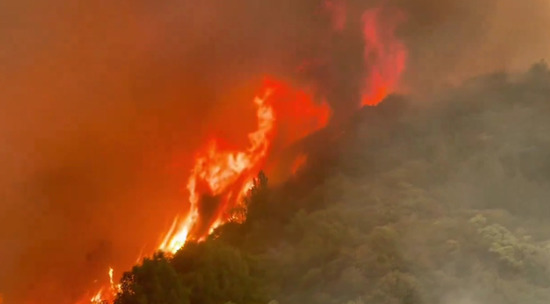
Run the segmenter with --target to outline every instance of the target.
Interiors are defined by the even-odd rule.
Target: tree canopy
[[[548,222],[550,189],[550,72],[547,67],[538,65],[529,72],[512,80],[501,75],[483,77],[440,96],[437,103],[415,103],[405,98],[392,97],[379,105],[361,110],[348,125],[340,126],[335,140],[322,131],[303,143],[312,151],[308,159],[308,171],[282,185],[268,185],[266,175],[260,174],[244,204],[245,222],[234,221],[220,227],[204,243],[191,242],[169,259],[159,254],[123,276],[123,289],[115,304],[159,304],[163,303],[220,304],[231,302],[235,304],[264,303],[274,299],[283,304],[335,304],[508,303],[547,303],[550,295],[550,226]]]

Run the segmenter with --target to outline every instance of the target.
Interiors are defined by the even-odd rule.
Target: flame
[[[113,275],[114,271],[113,268],[109,268],[109,276],[111,288],[114,289],[113,287],[115,286],[113,280]]]
[[[252,186],[253,179],[265,163],[270,151],[273,146],[273,141],[277,131],[281,131],[281,124],[285,124],[293,132],[283,140],[288,143],[294,141],[317,129],[324,127],[328,122],[330,115],[330,110],[327,104],[316,105],[313,100],[306,92],[293,90],[286,84],[280,81],[265,78],[260,94],[253,100],[256,107],[257,129],[248,134],[249,146],[241,151],[222,150],[215,139],[211,140],[207,146],[197,154],[194,165],[187,183],[189,194],[190,211],[183,217],[177,216],[158,249],[164,251],[174,253],[182,247],[188,239],[202,240],[216,228],[228,220],[227,211],[241,203],[244,197]],[[210,219],[201,217],[200,210],[201,199],[206,196],[211,197],[218,201],[214,215]]]
[[[109,276],[110,286],[111,292],[114,296],[121,291],[121,284],[118,284],[114,283],[113,274],[114,276],[114,269],[110,267],[109,270]]]
[[[218,227],[229,220],[227,211],[240,204],[252,185],[253,180],[259,170],[265,165],[274,145],[287,145],[325,126],[330,119],[331,111],[326,103],[316,104],[307,92],[293,89],[284,82],[266,78],[258,95],[255,98],[257,126],[256,130],[248,134],[249,146],[241,150],[221,149],[220,140],[213,137],[196,155],[194,165],[186,184],[189,206],[187,213],[177,214],[157,249],[170,253],[176,253],[189,239],[202,241]],[[369,72],[362,90],[362,105],[375,105],[382,101],[387,95],[395,90],[406,65],[407,52],[403,43],[396,38],[395,31],[404,16],[398,13],[389,21],[380,17],[384,11],[381,7],[365,11],[362,16],[365,46],[364,57]],[[325,0],[325,7],[331,14],[335,30],[339,31],[344,29],[346,22],[346,10],[344,0]],[[109,287],[103,287],[91,298],[92,303],[100,303],[105,300],[112,301],[120,289],[120,285],[115,285],[113,279],[114,270],[109,268]],[[300,154],[289,169],[294,175],[307,161],[307,155]],[[204,214],[204,200],[215,201],[215,207],[209,215]]]
[[[92,302],[90,303],[101,303],[103,301],[102,296],[102,291],[104,290],[100,289],[97,294],[92,297],[90,301]]]
[[[370,72],[365,80],[362,96],[362,105],[374,106],[383,100],[387,95],[393,92],[396,88],[406,65],[407,57],[407,50],[403,43],[396,38],[395,33],[396,27],[404,20],[404,16],[401,12],[389,11],[394,15],[383,19],[381,15],[385,11],[381,8],[375,8],[363,12],[363,35],[365,43],[364,57],[367,65]]]
[[[187,183],[189,194],[190,212],[180,220],[178,216],[159,247],[162,251],[174,253],[184,245],[190,235],[191,231],[199,221],[199,204],[202,196],[207,195],[219,198],[221,208],[211,222],[207,223],[208,229],[194,231],[193,239],[202,239],[223,222],[221,218],[223,211],[241,201],[246,191],[245,186],[264,162],[274,134],[275,114],[273,108],[268,99],[273,94],[273,89],[269,87],[264,89],[263,94],[255,98],[254,102],[257,107],[256,115],[258,122],[257,130],[248,135],[250,146],[242,151],[222,151],[218,146],[216,140],[212,140],[203,151],[199,152]],[[235,196],[233,192],[235,188],[239,191]]]
[[[196,154],[192,169],[186,183],[188,207],[185,212],[176,215],[171,225],[158,246],[159,250],[173,254],[185,245],[188,240],[202,241],[218,227],[230,219],[227,211],[241,203],[253,184],[253,180],[258,172],[276,152],[275,147],[284,147],[327,125],[332,112],[326,103],[316,104],[308,92],[294,89],[282,81],[266,78],[258,94],[253,100],[256,107],[257,128],[248,135],[248,146],[242,149],[227,149],[220,146],[221,139],[211,138]],[[365,43],[364,57],[368,72],[362,91],[362,105],[376,105],[395,89],[405,68],[407,52],[402,42],[395,37],[395,30],[404,17],[398,13],[389,21],[381,18],[383,11],[381,7],[365,11],[362,16],[363,26],[363,36]],[[325,9],[330,12],[335,31],[342,31],[346,25],[346,13],[345,0],[324,0]],[[92,297],[86,296],[86,301],[76,303],[94,303],[111,302],[120,290],[120,285],[116,285],[113,278],[114,270],[109,268],[109,285],[101,288]],[[308,160],[307,154],[300,154],[289,169],[294,175]],[[140,252],[139,262],[143,256]]]
[[[112,304],[117,294],[117,293],[121,291],[121,285],[114,282],[114,268],[109,267],[108,273],[109,279],[109,287],[101,287],[89,300],[82,300],[77,302],[77,304],[83,303],[102,304],[106,302]]]
[[[198,211],[196,210],[196,206],[192,205],[190,213],[186,216],[184,220],[180,221],[179,216],[176,216],[171,227],[165,236],[163,241],[159,247],[160,250],[174,253],[185,244],[186,241],[189,234],[189,231],[198,216]]]
[[[326,125],[331,115],[330,109],[325,102],[318,106],[305,91],[295,90],[283,82],[266,78],[258,95],[253,99],[256,109],[257,129],[248,134],[249,146],[241,150],[225,150],[221,149],[216,139],[209,140],[207,145],[196,154],[195,161],[186,185],[188,192],[189,211],[185,215],[177,214],[172,224],[164,236],[157,249],[173,254],[183,247],[189,239],[202,241],[218,227],[230,219],[227,211],[240,204],[253,185],[253,179],[266,162],[268,156],[272,150],[277,132],[281,133],[283,124],[290,132],[278,140],[285,144],[289,144]],[[114,270],[109,267],[109,288],[102,287],[91,299],[91,303],[111,302],[120,290],[120,285],[115,285],[113,279]],[[205,198],[214,199],[217,203],[213,214],[209,216],[201,213],[201,204]]]

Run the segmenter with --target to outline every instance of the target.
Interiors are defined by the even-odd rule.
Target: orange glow
[[[91,298],[90,302],[96,304],[96,303],[98,304],[102,303],[103,300],[104,302],[103,295],[103,288],[102,288]]]
[[[241,151],[225,150],[219,147],[218,140],[214,139],[210,140],[206,147],[197,154],[194,165],[187,183],[189,194],[190,211],[184,216],[177,216],[159,248],[163,251],[174,253],[182,247],[188,239],[202,240],[216,228],[228,220],[227,214],[230,209],[239,205],[250,188],[253,180],[264,165],[273,146],[276,134],[286,145],[305,136],[313,131],[323,127],[327,124],[330,117],[330,110],[327,104],[317,105],[306,92],[294,90],[283,82],[265,78],[260,94],[254,100],[256,108],[257,129],[248,134],[249,146]],[[210,218],[201,217],[200,210],[201,199],[206,196],[217,201],[216,209]]]
[[[277,138],[278,146],[286,146],[303,138],[309,134],[326,126],[331,116],[331,110],[328,104],[325,102],[318,104],[314,101],[311,94],[303,90],[296,90],[289,86],[283,82],[271,79],[267,79],[265,84],[273,89],[273,93],[270,99],[271,104],[273,104],[274,109],[277,114]]]
[[[308,158],[306,154],[301,154],[297,156],[293,163],[291,167],[291,171],[294,176],[306,163]]]
[[[109,276],[111,293],[113,294],[113,298],[117,293],[121,291],[121,285],[115,283],[113,278],[114,270],[113,268],[109,268]]]
[[[398,25],[404,20],[404,16],[399,12],[393,14],[393,18],[382,18],[381,14],[386,12],[379,8],[367,10],[363,15],[363,35],[365,43],[364,57],[369,73],[366,77],[362,93],[362,105],[374,106],[381,102],[385,97],[396,89],[401,76],[405,68],[407,57],[407,51],[403,43],[396,38],[395,31]]]
[[[265,87],[261,95],[253,99],[257,109],[256,115],[258,123],[257,130],[248,135],[250,146],[242,151],[222,151],[218,146],[216,139],[211,140],[204,150],[199,152],[196,157],[195,164],[187,183],[187,188],[189,195],[190,210],[187,215],[180,220],[176,217],[174,223],[159,247],[163,251],[174,253],[182,247],[189,237],[199,240],[204,238],[211,231],[213,226],[219,226],[225,211],[239,203],[242,199],[244,185],[254,176],[264,162],[274,134],[275,113],[269,99],[273,92],[273,88]],[[219,199],[217,214],[205,224],[203,228],[195,226],[199,221],[199,208],[200,200],[205,194]]]
[[[114,269],[110,267],[108,271],[109,281],[109,285],[104,286],[100,288],[97,292],[90,298],[89,294],[82,299],[74,303],[76,304],[86,304],[90,303],[94,304],[113,303],[117,293],[121,291],[121,285],[115,283],[114,278]]]
[[[187,213],[176,215],[172,225],[164,235],[158,249],[173,254],[183,247],[188,240],[202,241],[218,227],[229,220],[229,211],[243,202],[245,196],[253,185],[253,180],[266,163],[274,145],[286,146],[318,129],[323,128],[328,123],[331,113],[327,103],[317,105],[309,94],[304,91],[295,90],[283,82],[266,78],[263,82],[260,92],[254,99],[257,123],[256,130],[248,134],[248,147],[241,150],[224,149],[219,146],[220,139],[215,138],[208,140],[206,145],[196,154],[193,167],[186,184],[189,206]],[[109,268],[110,287],[102,288],[91,299],[92,303],[103,301],[112,302],[121,285],[115,285],[113,279],[113,269]],[[214,208],[205,213],[204,206],[206,199],[210,204],[214,201]],[[305,154],[303,160],[307,159]]]
[[[240,205],[252,186],[252,182],[258,172],[277,156],[281,149],[326,126],[331,116],[331,110],[326,102],[319,104],[312,98],[313,94],[304,90],[297,90],[283,81],[266,78],[253,102],[256,107],[255,117],[257,121],[256,129],[248,134],[248,146],[241,148],[228,148],[221,144],[226,139],[214,137],[205,141],[205,145],[196,152],[193,165],[185,185],[188,196],[185,200],[185,209],[180,213],[175,215],[172,224],[163,235],[158,250],[173,254],[183,247],[188,240],[202,241],[218,227],[229,220],[229,210]],[[372,106],[377,104],[396,89],[406,64],[407,52],[403,43],[396,38],[395,30],[403,19],[401,14],[395,14],[393,18],[386,19],[388,11],[378,8],[365,11],[362,16],[363,28],[363,36],[365,44],[364,57],[368,73],[361,91],[361,104]],[[113,277],[114,270],[109,268],[109,282],[91,297],[86,295],[86,301],[80,301],[75,304],[107,302],[111,304],[121,286],[115,284]],[[344,0],[325,0],[325,7],[331,14],[335,31],[344,30],[346,22],[346,10]],[[299,154],[288,169],[295,175],[308,161],[308,155]]]

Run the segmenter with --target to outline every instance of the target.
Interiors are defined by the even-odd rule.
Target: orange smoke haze
[[[0,176],[0,290],[5,304],[72,304],[81,299],[87,304],[101,287],[110,294],[109,267],[114,267],[113,283],[141,257],[157,250],[168,232],[166,248],[177,248],[188,235],[199,238],[224,220],[224,211],[234,205],[258,169],[270,169],[286,147],[338,117],[344,117],[362,104],[376,104],[387,94],[400,90],[401,71],[406,86],[422,91],[443,81],[512,64],[516,66],[539,59],[550,50],[546,32],[548,20],[548,1],[519,2],[510,0],[469,1],[404,0],[384,1],[396,9],[381,8],[378,0],[184,1],[53,1],[0,0],[0,166],[4,172]],[[272,108],[275,117],[273,129],[263,128],[257,110],[266,106]],[[186,224],[193,199],[206,218]],[[218,185],[216,163],[232,168]],[[256,108],[252,97],[264,97],[270,87],[271,93],[262,107]],[[313,63],[297,76],[296,68],[305,62]],[[191,188],[198,198],[189,198],[188,184],[192,179],[196,182]],[[257,82],[264,75],[274,75],[259,86]],[[519,25],[522,30],[510,31],[510,27]],[[246,159],[246,168],[235,165]],[[528,56],[517,55],[520,50],[529,52]]]
[[[365,42],[365,47],[364,56],[368,72],[362,92],[362,105],[374,106],[383,100],[387,95],[394,92],[398,87],[399,81],[405,68],[407,56],[407,51],[404,45],[395,35],[397,27],[404,21],[403,13],[399,10],[395,11],[391,11],[392,15],[386,16],[382,16],[383,8],[376,8],[365,11],[362,16],[363,22],[363,31]]]
[[[324,3],[325,8],[330,14],[332,23],[334,30],[339,31],[343,31],[346,26],[347,19],[346,4],[345,0],[325,0]]]
[[[292,162],[291,171],[294,176],[306,163],[308,158],[306,154],[299,154],[295,159],[293,163]]]

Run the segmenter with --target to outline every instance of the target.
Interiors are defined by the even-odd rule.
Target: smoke
[[[523,70],[534,62],[547,57],[550,52],[550,45],[545,30],[548,26],[549,2],[542,0],[529,1],[529,3],[520,3],[516,1],[444,1],[419,0],[415,1],[398,1],[411,17],[401,32],[409,48],[410,62],[406,79],[408,89],[415,92],[431,92],[440,89],[442,85],[456,85],[466,78],[496,70],[518,72]]]
[[[330,103],[336,115],[345,117],[359,106],[366,73],[361,12],[383,4],[400,9],[408,16],[395,35],[404,42],[410,55],[401,91],[421,94],[484,71],[521,67],[548,54],[550,45],[544,31],[548,22],[548,3],[542,0],[519,3],[510,0],[479,3],[474,1],[267,1],[124,1],[48,2],[7,0],[0,3],[0,140],[0,167],[4,170],[0,177],[0,261],[0,293],[8,304],[40,299],[40,303],[69,303],[81,295],[93,279],[105,276],[111,264],[125,268],[135,261],[139,253],[154,246],[161,232],[168,228],[174,214],[186,207],[183,185],[190,167],[190,156],[208,135],[215,133],[236,142],[243,141],[255,122],[249,100],[254,94],[254,88],[264,75],[274,75],[299,85],[311,87]]]
[[[294,194],[284,193],[289,189],[277,190],[269,203],[284,202],[277,208],[284,216],[256,220],[250,233],[241,238],[255,237],[254,248],[265,248],[260,255],[265,255],[264,265],[274,291],[272,297],[284,303],[545,303],[550,295],[549,233],[547,221],[550,211],[547,199],[550,195],[549,153],[550,69],[542,63],[521,74],[496,73],[472,79],[435,97],[416,98],[396,96],[387,99],[378,106],[363,108],[346,127],[339,126],[342,135],[334,140],[321,133],[311,146],[314,151],[309,159],[317,158],[315,165],[308,167],[309,173],[291,182]],[[313,187],[307,178],[321,175]]]

